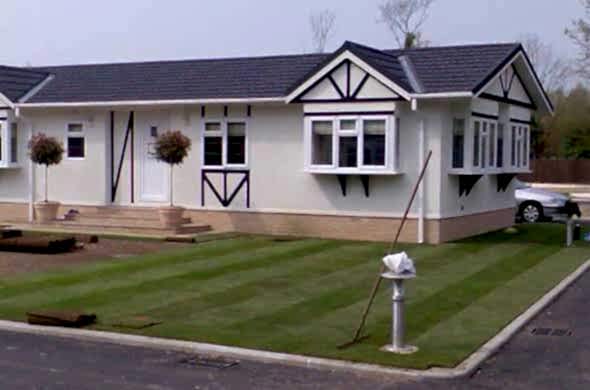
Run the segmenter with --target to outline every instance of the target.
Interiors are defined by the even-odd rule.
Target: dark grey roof
[[[41,72],[23,68],[0,66],[0,92],[6,96],[11,102],[16,102],[49,76],[46,72]]]
[[[155,100],[238,98],[254,98],[281,97],[285,95],[286,88],[324,59],[327,55],[296,55],[244,58],[131,63],[53,67],[43,68],[43,70],[54,74],[55,78],[29,102],[75,102],[98,101]]]
[[[417,74],[418,78],[426,93],[459,92],[473,92],[486,81],[488,77],[495,74],[503,64],[513,56],[520,48],[520,44],[515,43],[511,44],[493,44],[437,47],[421,48],[405,50],[388,50],[387,53],[395,57],[405,55],[409,57]]]
[[[492,75],[522,47],[518,44],[496,44],[438,47],[404,50],[379,50],[347,41],[339,50],[331,54],[317,54],[238,58],[173,61],[66,66],[38,68],[36,73],[47,72],[56,76],[28,102],[32,103],[64,103],[71,102],[198,99],[265,98],[286,96],[312,74],[345,50],[349,50],[408,92],[436,93],[445,92],[472,92]],[[414,91],[398,57],[408,56],[423,91]]]

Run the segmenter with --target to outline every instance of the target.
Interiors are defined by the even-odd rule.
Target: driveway
[[[366,376],[243,361],[229,368],[219,368],[193,364],[185,359],[192,357],[180,353],[84,342],[55,338],[0,332],[0,388],[9,389],[235,389],[451,389],[590,389],[590,324],[588,320],[587,297],[590,291],[590,273],[585,275],[558,300],[535,319],[471,378],[448,381],[416,381],[400,378]],[[555,334],[564,329],[572,333],[564,335],[532,335],[533,328],[543,333],[551,328]],[[204,363],[215,366],[221,362],[214,360]]]

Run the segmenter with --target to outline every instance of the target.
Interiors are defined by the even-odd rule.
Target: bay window
[[[306,165],[308,170],[321,173],[352,173],[357,172],[392,173],[397,166],[398,143],[397,130],[392,117],[377,115],[344,115],[328,117],[307,117],[306,122]]]
[[[245,121],[235,120],[211,120],[205,122],[202,134],[202,154],[203,158],[202,163],[204,167],[218,167],[245,166],[247,163],[247,125]]]

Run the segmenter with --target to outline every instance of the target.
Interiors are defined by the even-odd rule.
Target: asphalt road
[[[180,353],[84,342],[57,338],[0,332],[0,389],[86,389],[117,390],[146,389],[151,390],[176,389],[422,389],[590,389],[590,326],[587,299],[590,289],[590,272],[564,293],[562,297],[535,319],[471,378],[449,381],[416,381],[400,378],[366,376],[243,361],[233,367],[223,368],[197,365],[184,361],[192,356]],[[562,336],[532,335],[531,330],[547,328],[572,332]]]

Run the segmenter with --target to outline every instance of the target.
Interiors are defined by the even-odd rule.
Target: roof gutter
[[[168,100],[140,100],[118,101],[100,101],[78,102],[37,103],[17,103],[17,107],[24,108],[67,108],[90,107],[105,107],[128,106],[146,106],[167,105],[165,106],[178,105],[219,104],[241,104],[264,103],[285,103],[285,97],[273,97],[269,98],[241,98],[219,99],[190,99]]]
[[[424,93],[412,94],[410,98],[417,99],[428,99],[461,98],[471,98],[475,96],[472,92],[446,92],[442,93]]]

